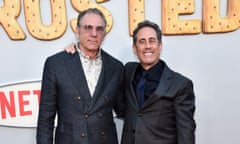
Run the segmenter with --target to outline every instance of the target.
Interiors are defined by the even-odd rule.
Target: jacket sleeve
[[[121,68],[121,72],[120,70],[121,76],[119,80],[119,90],[118,88],[115,101],[116,105],[115,104],[114,109],[117,115],[117,118],[123,119],[125,115],[125,92],[124,85],[125,87],[124,82],[125,84],[124,79],[124,77],[123,68]]]
[[[57,91],[55,74],[53,68],[55,66],[51,66],[49,60],[47,60],[44,67],[42,82],[41,94],[40,101],[39,111],[37,127],[37,144],[52,144],[53,142],[53,136],[54,122],[56,113],[57,97]]]
[[[176,114],[177,130],[177,143],[180,144],[195,144],[195,129],[196,125],[194,120],[195,102],[195,96],[193,90],[193,85],[192,81],[188,80],[187,80],[185,84],[181,85],[183,86],[181,90],[179,92],[175,99],[174,104]]]

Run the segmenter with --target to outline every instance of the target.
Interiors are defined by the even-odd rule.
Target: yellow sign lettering
[[[145,18],[145,10],[144,6],[145,4],[145,0],[129,0],[128,2],[128,6],[129,22],[129,34],[132,35],[133,33],[133,31],[139,22],[143,21]]]
[[[0,23],[8,35],[10,39],[15,40],[21,40],[25,39],[26,36],[24,32],[21,27],[17,21],[17,19],[20,13],[21,7],[21,5],[20,0],[4,0],[4,6],[2,7],[0,7]]]
[[[240,0],[228,0],[227,12],[227,16],[223,17],[220,17],[220,0],[203,0],[202,19],[186,19],[186,20],[178,18],[182,15],[190,15],[195,13],[195,0],[161,0],[162,10],[158,12],[161,13],[161,21],[162,31],[164,35],[194,34],[205,33],[209,33],[228,32],[236,30],[240,27]],[[66,5],[66,0],[49,0],[51,7],[51,24],[44,24],[41,18],[42,18],[40,11],[40,0],[23,0],[23,6],[25,17],[25,21],[28,32],[35,38],[41,40],[53,40],[63,36],[67,28],[68,24]],[[4,0],[4,5],[0,9],[0,23],[11,40],[24,40],[26,36],[17,20],[21,11],[21,0]],[[128,0],[128,10],[129,35],[132,36],[133,31],[137,24],[145,19],[145,0]],[[106,31],[109,32],[113,25],[113,17],[109,11],[99,3],[107,2],[111,0],[95,0],[95,3],[91,0],[69,0],[76,12],[81,12],[89,8],[97,8],[101,10],[105,16],[107,21],[107,26]],[[69,19],[72,30],[75,31],[77,18]]]
[[[240,0],[228,0],[228,4],[227,15],[226,17],[220,17],[220,4],[219,0],[203,0],[203,32],[206,33],[226,32],[228,32],[236,30],[240,27]]]
[[[195,5],[194,0],[162,0],[162,30],[163,34],[197,34],[201,32],[201,20],[179,20],[179,15],[186,14],[193,14],[195,9],[194,8]]]
[[[24,0],[24,4],[25,20],[28,30],[31,35],[37,39],[44,40],[51,40],[56,39],[63,35],[66,30],[67,26],[67,18],[66,9],[65,0],[50,0],[52,17],[52,23],[49,25],[44,25],[41,18],[40,9],[40,0]]]

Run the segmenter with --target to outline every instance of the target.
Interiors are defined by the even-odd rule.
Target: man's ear
[[[137,55],[136,49],[136,45],[134,44],[133,43],[132,47],[134,54]]]
[[[161,54],[162,51],[162,46],[163,48],[162,43],[162,41],[159,45],[159,51]]]
[[[79,27],[76,27],[75,31],[75,35],[77,39],[79,39],[79,35],[80,31]]]

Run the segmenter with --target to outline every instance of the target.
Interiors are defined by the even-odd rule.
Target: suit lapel
[[[125,73],[130,75],[126,77],[128,78],[126,78],[130,86],[130,94],[131,98],[130,96],[131,100],[128,102],[133,103],[130,105],[134,106],[134,107],[136,110],[140,108],[139,107],[137,97],[134,89],[133,82],[134,76],[137,68],[139,64],[140,63],[133,63],[133,65],[129,67],[131,68]]]
[[[94,92],[93,95],[90,106],[89,107],[89,111],[94,109],[92,108],[95,107],[97,102],[99,98],[102,94],[104,90],[105,77],[106,73],[105,75],[106,71],[104,67],[106,67],[103,65],[105,65],[103,62],[102,68],[97,84]]]
[[[105,89],[106,89],[108,88],[103,88],[107,85],[106,82],[109,82],[111,77],[112,70],[112,66],[110,62],[108,61],[107,56],[106,56],[104,51],[101,51],[102,57],[102,67],[100,75],[94,92],[91,103],[89,109],[89,111],[95,110],[92,108],[96,108],[97,103],[100,97],[104,95],[101,94],[103,94]]]
[[[172,75],[172,71],[166,66],[168,65],[165,65],[160,81],[160,82],[156,90],[157,93],[161,96],[163,96],[167,91],[170,86],[172,81],[171,82]]]
[[[73,82],[73,84],[75,88],[78,92],[78,93],[83,99],[87,105],[89,105],[91,100],[90,94],[87,83],[83,69],[81,63],[78,53],[73,54],[75,55],[71,55],[70,59],[66,62],[66,66],[68,70],[68,72]]]
[[[162,75],[160,81],[159,85],[158,85],[156,90],[155,91],[144,104],[143,107],[148,106],[146,105],[151,105],[153,101],[154,103],[156,99],[158,99],[163,96],[166,95],[167,92],[172,83],[172,80],[171,79],[173,75],[172,71],[170,70],[166,64],[164,64],[164,67]]]

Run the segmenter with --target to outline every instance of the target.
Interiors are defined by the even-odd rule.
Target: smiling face
[[[80,24],[77,28],[76,33],[76,35],[79,40],[79,47],[83,53],[84,53],[90,57],[90,58],[94,58],[97,54],[104,39],[105,35],[105,24],[102,18],[98,14],[92,13],[87,13],[87,14],[83,16],[80,22]]]
[[[133,49],[138,58],[139,59],[142,66],[145,70],[147,70],[154,66],[154,65],[158,63],[161,50],[162,50],[162,43],[158,40],[156,31],[153,28],[149,27],[143,27],[137,32],[136,37],[136,42],[137,43],[133,44]]]

